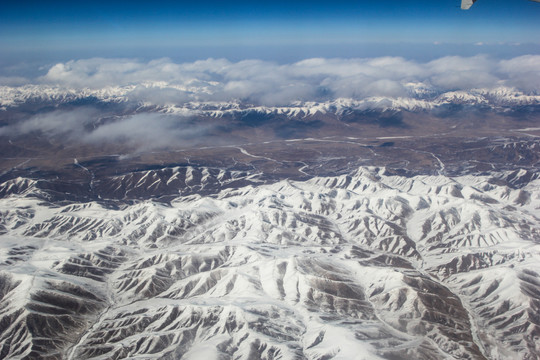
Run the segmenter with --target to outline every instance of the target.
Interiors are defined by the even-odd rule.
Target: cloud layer
[[[58,110],[32,116],[27,119],[8,126],[0,127],[0,135],[9,137],[33,134],[57,140],[55,141],[99,145],[105,143],[116,143],[139,151],[166,148],[171,146],[180,147],[197,144],[202,144],[203,140],[212,138],[212,125],[196,122],[183,116],[154,113],[143,113],[126,116],[104,118],[102,113],[97,109],[89,107],[80,107],[73,110]],[[212,139],[213,143],[217,143],[216,139]]]
[[[540,55],[528,55],[506,60],[497,60],[485,56],[463,57],[445,57],[425,63],[421,63],[398,57],[387,57],[367,59],[327,59],[317,58],[284,65],[256,60],[233,62],[223,59],[211,59],[189,63],[177,64],[166,58],[147,62],[125,59],[88,59],[56,64],[42,77],[37,80],[41,84],[78,89],[101,89],[113,87],[129,87],[129,99],[159,104],[179,104],[191,101],[241,101],[253,104],[268,105],[286,105],[299,101],[323,101],[341,98],[361,99],[377,96],[395,98],[417,96],[418,90],[440,93],[457,90],[484,89],[507,87],[534,94],[540,92]]]

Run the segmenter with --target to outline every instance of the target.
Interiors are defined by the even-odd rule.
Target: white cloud
[[[70,111],[58,110],[33,116],[28,119],[16,123],[9,126],[0,127],[0,135],[4,135],[11,136],[21,134],[28,134],[36,132],[52,137],[57,136],[64,136],[69,138],[82,136],[84,132],[85,127],[99,119],[99,113],[97,109],[87,108],[80,108]]]
[[[499,62],[497,71],[507,78],[506,84],[526,92],[540,92],[540,55],[527,55]]]
[[[180,104],[191,101],[221,101],[240,100],[256,104],[271,105],[286,105],[296,101],[329,100],[342,97],[361,99],[374,96],[393,97],[407,97],[406,83],[424,84],[431,87],[434,92],[508,86],[529,92],[537,92],[540,88],[540,56],[529,55],[507,60],[496,60],[485,56],[463,57],[455,56],[442,58],[425,63],[408,60],[398,57],[387,57],[368,59],[329,59],[317,58],[304,60],[296,63],[282,65],[271,62],[256,60],[233,62],[223,59],[210,59],[188,63],[177,64],[168,59],[161,59],[148,62],[126,59],[91,59],[71,61],[54,65],[38,82],[44,84],[74,88],[100,89],[110,87],[134,86],[128,95],[133,100],[161,104],[169,103]]]
[[[186,117],[175,115],[168,115],[156,113],[142,113],[128,116],[103,118],[98,109],[84,107],[68,111],[62,110],[36,115],[12,125],[0,127],[0,136],[6,136],[10,137],[35,133],[64,142],[65,141],[91,144],[118,143],[140,150],[149,150],[170,147],[181,147],[200,143],[211,138],[212,126],[191,121]]]
[[[453,56],[437,59],[426,64],[426,79],[436,88],[443,91],[454,90],[466,90],[478,88],[491,88],[503,85],[504,80],[493,73],[496,68],[497,62],[484,56],[478,56],[466,58]]]
[[[99,143],[122,142],[136,147],[140,149],[155,149],[165,147],[180,147],[194,144],[200,139],[206,137],[211,127],[207,125],[192,122],[183,117],[153,113],[143,113],[125,117],[119,120],[103,125],[92,131],[84,135],[80,140],[90,143]]]

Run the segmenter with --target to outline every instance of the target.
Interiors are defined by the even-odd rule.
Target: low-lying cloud
[[[12,125],[0,127],[0,135],[9,137],[34,134],[62,142],[99,145],[109,143],[120,144],[139,151],[166,148],[173,146],[180,147],[197,144],[202,140],[211,136],[212,127],[207,124],[197,123],[186,117],[156,113],[141,113],[127,116],[103,118],[102,114],[98,109],[86,107],[69,110],[58,110],[36,115]]]
[[[186,118],[173,115],[166,115],[155,113],[143,113],[125,117],[117,121],[102,125],[82,137],[83,141],[90,143],[98,143],[122,142],[136,147],[143,150],[163,148],[176,145],[178,147],[195,144],[197,140],[208,136],[211,129],[209,125],[202,124],[193,122]]]
[[[488,89],[505,86],[529,93],[540,93],[540,55],[529,55],[506,60],[498,60],[485,56],[463,57],[456,56],[446,57],[423,63],[398,57],[387,57],[367,59],[310,59],[290,64],[284,64],[255,60],[233,62],[223,59],[213,59],[177,64],[167,58],[148,62],[126,59],[91,59],[71,61],[54,65],[37,82],[48,85],[79,89],[103,89],[113,87],[129,87],[129,99],[159,104],[180,104],[192,101],[240,101],[263,105],[287,105],[297,101],[323,101],[343,98],[362,99],[375,96],[394,98],[412,96],[415,88],[421,87],[437,93],[459,90]]]

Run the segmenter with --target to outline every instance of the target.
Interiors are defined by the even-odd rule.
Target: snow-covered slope
[[[453,104],[489,107],[499,111],[519,106],[540,106],[540,95],[526,93],[510,87],[501,87],[490,89],[476,89],[438,92],[434,90],[418,89],[411,85],[407,96],[387,97],[341,98],[323,100],[319,102],[309,101],[297,101],[279,106],[274,106],[246,103],[240,100],[222,101],[202,101],[195,99],[169,98],[165,101],[158,98],[141,98],[140,93],[147,90],[178,90],[175,86],[159,83],[110,87],[95,89],[78,89],[45,85],[27,85],[16,87],[0,86],[0,110],[14,109],[27,104],[52,103],[57,104],[77,102],[81,100],[108,103],[131,103],[144,108],[152,108],[167,113],[219,117],[252,111],[268,114],[294,116],[308,116],[320,113],[342,114],[348,111],[387,110],[426,111]]]
[[[395,176],[380,168],[362,168],[345,176],[314,178],[304,182],[283,180],[272,184],[236,186],[211,195],[180,194],[167,204],[153,201],[64,203],[48,202],[31,183],[18,179],[8,186],[22,187],[0,199],[0,358],[93,359],[133,358],[152,359],[533,359],[540,357],[538,315],[540,311],[540,180],[522,178],[519,188],[496,183],[492,179],[515,178],[520,174],[494,173],[489,176]],[[138,176],[120,181],[142,181]]]

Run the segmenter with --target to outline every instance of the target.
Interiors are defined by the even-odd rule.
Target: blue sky
[[[440,52],[442,45],[447,51],[465,54],[477,52],[522,53],[537,53],[540,45],[540,4],[524,0],[479,0],[470,11],[459,10],[460,0],[407,1],[401,0],[353,1],[213,1],[197,2],[169,1],[23,1],[3,3],[0,13],[0,62],[8,62],[23,58],[61,59],[100,56],[172,57],[189,60],[208,57],[260,57],[286,61],[303,56],[358,56],[364,54],[368,56],[388,55],[419,56]]]

